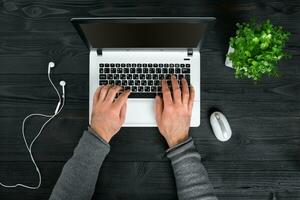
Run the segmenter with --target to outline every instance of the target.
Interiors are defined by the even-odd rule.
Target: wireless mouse
[[[227,119],[226,118],[223,113],[216,111],[218,112],[213,112],[210,117],[210,123],[213,131],[215,135],[218,140],[223,142],[227,141],[231,138],[232,134],[232,132],[229,124]]]

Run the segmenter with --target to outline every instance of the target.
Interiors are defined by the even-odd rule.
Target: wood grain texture
[[[52,189],[64,164],[72,154],[74,148],[88,124],[88,51],[70,23],[71,17],[124,16],[216,16],[217,20],[214,28],[210,33],[201,51],[202,100],[201,109],[201,126],[190,131],[220,200],[264,200],[271,199],[274,192],[278,200],[300,200],[300,56],[300,2],[296,0],[274,0],[270,1],[254,0],[205,1],[193,0],[189,1],[175,0],[129,0],[125,1],[117,0],[44,0],[1,0],[0,5],[0,180],[10,184],[21,181],[30,184],[36,183],[37,177],[22,140],[20,131],[23,118],[28,114],[34,112],[52,113],[57,103],[56,96],[47,79],[47,63],[51,60],[55,61],[57,67],[53,71],[52,77],[56,84],[62,79],[67,82],[67,99],[66,106],[61,115],[49,124],[32,149],[43,174],[42,188],[34,192],[23,189],[8,189],[0,188],[0,199],[48,199]],[[131,199],[155,199],[172,200],[177,198],[172,170],[169,162],[164,155],[166,144],[156,128],[123,128],[111,142],[112,149],[105,161],[100,173],[94,199]],[[271,19],[272,23],[282,26],[293,34],[286,48],[294,58],[279,62],[280,77],[276,79],[265,78],[256,85],[252,81],[235,79],[232,69],[224,67],[224,63],[229,37],[235,33],[235,23],[247,20],[255,16],[259,20]],[[208,116],[212,109],[222,110],[226,115],[233,130],[233,137],[228,143],[221,143],[216,140],[211,130]],[[32,138],[44,120],[35,118],[26,127],[28,138]]]

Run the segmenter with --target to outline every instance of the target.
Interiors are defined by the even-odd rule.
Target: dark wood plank
[[[250,161],[206,162],[205,160],[204,164],[208,170],[209,175],[219,199],[258,199],[268,199],[273,191],[281,199],[295,199],[300,198],[300,183],[299,179],[300,175],[299,168],[300,163],[293,161]],[[96,188],[94,199],[154,199],[176,199],[176,194],[173,173],[169,162],[104,162],[99,175],[99,179]],[[53,186],[58,178],[64,162],[39,162],[43,176],[43,182],[41,188],[36,191],[30,191],[23,189],[10,189],[0,188],[0,199],[14,199],[18,198],[21,192],[24,200],[41,198],[46,199],[50,194]],[[27,162],[1,162],[0,173],[0,180],[9,183],[14,183],[20,181],[27,184],[35,184],[37,180],[32,164]]]

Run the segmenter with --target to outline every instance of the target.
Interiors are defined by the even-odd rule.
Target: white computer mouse
[[[210,119],[211,126],[213,131],[215,135],[218,140],[223,142],[227,141],[231,138],[232,134],[232,132],[229,124],[228,121],[224,115],[220,112],[215,112],[211,114]]]

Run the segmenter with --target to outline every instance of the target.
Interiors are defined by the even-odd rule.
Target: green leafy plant
[[[256,23],[256,19],[252,19],[251,21],[247,23],[237,24],[237,29],[235,37],[230,38],[230,46],[235,50],[226,56],[232,61],[235,72],[235,76],[238,78],[247,78],[252,79],[256,81],[261,79],[263,75],[268,75],[271,77],[275,77],[279,75],[277,67],[277,62],[283,58],[289,58],[290,56],[284,49],[285,45],[289,38],[290,33],[284,31],[282,27],[272,25],[269,19],[260,24]]]

